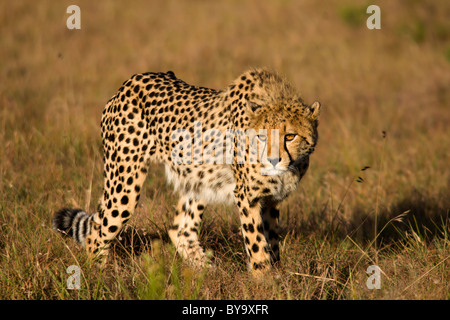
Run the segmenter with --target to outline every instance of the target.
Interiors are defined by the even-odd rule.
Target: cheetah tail
[[[65,208],[58,211],[54,216],[52,224],[54,229],[74,239],[78,242],[84,245],[86,237],[89,233],[90,229],[90,220],[92,219],[92,215],[89,214],[80,209],[69,209]]]

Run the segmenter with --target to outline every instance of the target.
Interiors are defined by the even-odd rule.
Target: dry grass
[[[339,299],[449,299],[449,228],[450,136],[449,132],[450,30],[448,1],[400,1],[382,2],[382,30],[370,31],[365,26],[367,2],[335,0],[323,5],[313,1],[190,1],[135,1],[131,4],[115,1],[102,2],[78,1],[82,14],[82,30],[70,31],[65,26],[69,1],[5,2],[0,3],[0,254],[0,299],[7,299]],[[255,282],[245,270],[237,215],[232,208],[217,206],[208,208],[200,239],[206,247],[214,249],[215,269],[197,273],[183,265],[167,241],[166,227],[170,221],[175,197],[164,181],[161,167],[155,166],[148,178],[140,206],[130,223],[131,229],[144,228],[152,237],[133,234],[133,249],[117,250],[117,258],[104,269],[91,264],[81,249],[53,232],[50,223],[54,210],[66,205],[77,205],[94,212],[101,190],[100,115],[104,104],[125,79],[137,72],[171,70],[190,83],[221,89],[246,68],[267,65],[286,75],[299,88],[307,101],[320,100],[324,106],[320,126],[320,141],[309,171],[297,192],[283,204],[281,223],[284,235],[281,262],[269,281]],[[76,264],[82,268],[81,290],[66,290],[67,266]],[[368,290],[366,268],[377,263],[382,272],[382,290]],[[162,240],[148,247],[148,240],[154,236]],[[394,218],[406,212],[402,220]]]

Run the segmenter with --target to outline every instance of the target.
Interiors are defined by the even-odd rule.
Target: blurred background
[[[174,71],[176,76],[190,84],[222,89],[248,68],[264,66],[272,68],[284,75],[298,88],[306,102],[320,101],[323,105],[319,129],[320,139],[309,170],[296,194],[290,197],[284,206],[285,216],[283,223],[305,234],[336,228],[358,240],[373,239],[375,218],[380,228],[390,219],[407,211],[407,221],[416,222],[423,234],[433,238],[448,221],[449,204],[450,122],[450,1],[288,1],[173,1],[42,1],[1,1],[0,6],[0,219],[2,226],[0,245],[6,251],[7,243],[20,242],[21,234],[12,229],[17,228],[30,237],[40,230],[29,225],[42,225],[43,234],[49,234],[49,222],[54,210],[64,205],[78,205],[93,212],[101,192],[102,160],[99,122],[104,104],[132,74],[150,71]],[[137,215],[151,212],[151,218],[156,220],[171,209],[173,198],[165,185],[161,167],[156,166],[149,176],[145,199]],[[381,30],[370,30],[366,27],[367,7],[375,3],[381,8]],[[81,30],[69,30],[65,24],[70,15],[66,10],[73,3],[81,9]],[[218,212],[229,210],[219,207]]]

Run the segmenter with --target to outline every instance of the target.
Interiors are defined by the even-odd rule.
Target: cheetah
[[[315,148],[318,138],[317,132],[320,103],[305,104],[288,81],[272,70],[261,68],[255,68],[243,73],[224,90],[217,90],[190,85],[176,77],[173,72],[161,73],[145,73],[133,75],[106,104],[101,118],[101,134],[103,146],[104,178],[103,194],[96,213],[90,214],[80,209],[61,209],[54,216],[53,227],[84,245],[89,256],[101,259],[108,255],[112,242],[136,209],[145,178],[153,163],[159,162],[164,164],[166,177],[180,196],[174,211],[173,223],[168,232],[171,240],[180,256],[195,266],[205,266],[209,263],[198,237],[203,214],[208,203],[223,203],[234,204],[238,208],[248,267],[252,273],[260,273],[272,267],[279,259],[279,206],[282,200],[294,191],[309,167],[309,158]]]

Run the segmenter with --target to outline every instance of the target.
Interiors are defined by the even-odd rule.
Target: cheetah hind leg
[[[177,205],[173,224],[170,228],[169,235],[179,254],[192,265],[196,267],[203,267],[209,265],[204,251],[200,244],[198,237],[198,232],[205,207],[205,203],[202,201],[182,196],[179,200]]]

